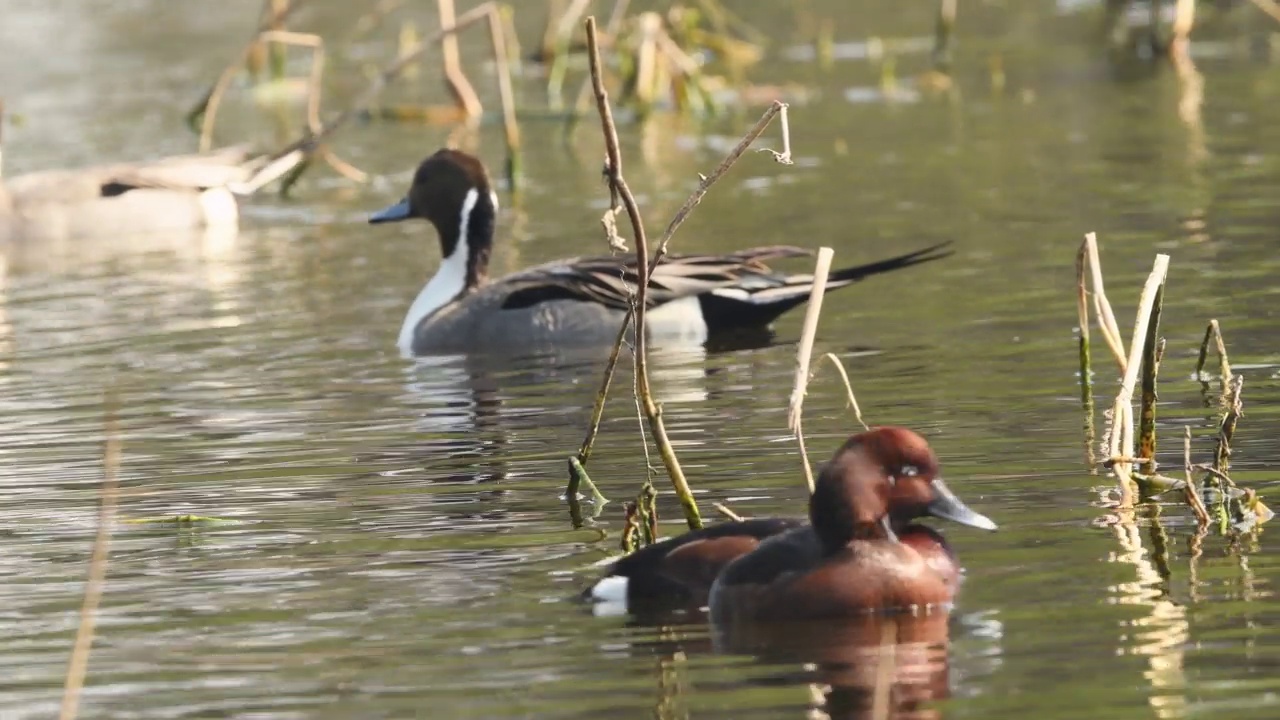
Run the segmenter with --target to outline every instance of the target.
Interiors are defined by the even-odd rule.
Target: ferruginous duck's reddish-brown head
[[[827,553],[836,552],[854,539],[895,538],[893,528],[920,516],[932,516],[987,530],[997,529],[994,522],[969,508],[953,494],[940,477],[938,459],[923,437],[906,428],[886,426],[853,435],[837,451],[819,475],[809,506],[810,520]]]

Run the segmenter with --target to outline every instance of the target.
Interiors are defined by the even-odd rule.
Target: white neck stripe
[[[469,226],[472,213],[479,198],[479,192],[473,188],[467,192],[462,208],[459,224],[459,237],[452,254],[443,258],[436,272],[418,294],[411,306],[401,327],[397,344],[402,353],[411,353],[416,329],[421,322],[450,302],[465,288],[467,267],[470,253],[468,239]]]

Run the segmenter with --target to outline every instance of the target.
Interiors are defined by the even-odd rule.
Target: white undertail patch
[[[695,294],[667,302],[647,312],[646,321],[650,335],[655,340],[678,340],[686,342],[703,343],[708,339],[708,327],[702,312],[701,302]]]
[[[591,596],[593,600],[605,602],[618,601],[625,603],[629,581],[628,577],[617,575],[610,575],[599,580],[591,589]]]
[[[202,213],[203,225],[210,227],[237,227],[239,218],[238,211],[238,203],[230,190],[224,187],[215,187],[200,192],[198,199]]]
[[[468,228],[472,212],[479,198],[479,192],[473,188],[468,191],[462,206],[459,227],[459,238],[452,254],[444,258],[436,272],[421,290],[411,305],[400,330],[397,344],[402,353],[411,353],[416,328],[426,318],[454,299],[465,288],[467,263],[469,257]]]
[[[628,613],[627,596],[627,589],[629,582],[628,577],[612,575],[601,579],[591,589],[590,598],[593,602],[592,609],[593,615],[611,617],[624,615]]]

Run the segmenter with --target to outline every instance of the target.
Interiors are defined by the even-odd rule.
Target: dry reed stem
[[[847,400],[849,405],[854,411],[855,418],[864,430],[870,430],[869,426],[864,420],[858,403],[852,389],[848,374],[840,358],[833,353],[827,352],[823,357],[830,360],[840,375],[847,394]]]
[[[571,517],[575,527],[580,527],[582,523],[581,508],[579,497],[582,485],[585,485],[590,494],[593,504],[600,508],[609,501],[601,492],[592,480],[581,462],[575,456],[570,456],[567,462],[568,466],[569,482],[566,489],[565,498],[569,505]]]
[[[1215,472],[1225,475],[1229,471],[1232,439],[1239,419],[1243,414],[1242,394],[1244,375],[1237,375],[1232,378],[1229,387],[1224,414],[1220,423],[1215,452],[1214,467]]]
[[[1168,49],[1169,56],[1174,66],[1179,82],[1178,116],[1183,123],[1188,126],[1189,133],[1188,142],[1189,155],[1194,160],[1202,160],[1209,154],[1204,144],[1204,135],[1202,119],[1202,109],[1204,97],[1204,77],[1198,70],[1189,51],[1189,37],[1179,34],[1175,23],[1175,32]]]
[[[834,253],[830,247],[822,246],[817,251],[812,285],[804,319],[802,333],[797,352],[797,362],[792,391],[788,407],[788,428],[795,433],[799,425],[803,402],[809,379],[811,357],[827,281]]]
[[[517,190],[521,167],[520,154],[520,138],[511,79],[511,66],[507,52],[507,42],[504,18],[502,12],[494,12],[489,15],[490,38],[492,43],[503,120],[504,134],[508,153],[507,174],[513,190]]]
[[[1172,25],[1172,45],[1171,50],[1179,45],[1185,46],[1194,25],[1196,10],[1196,0],[1176,0],[1174,21]]]
[[[611,13],[610,17],[605,26],[601,46],[607,48],[613,46],[617,34],[626,15],[626,11],[629,5],[629,0],[617,0]],[[582,82],[575,100],[570,118],[571,123],[578,116],[585,112],[588,99],[592,89],[591,79],[589,77]]]
[[[950,73],[954,32],[957,10],[957,0],[939,0],[939,4],[935,27],[935,42],[932,54],[932,58],[935,70],[944,73]]]
[[[195,121],[205,113],[223,77],[229,73],[232,75],[245,65],[247,61],[261,41],[261,34],[277,28],[294,12],[306,4],[306,0],[295,0],[282,8],[273,7],[270,15],[261,19],[251,37],[234,61],[227,66],[214,84],[210,86],[188,112],[186,118],[189,125],[194,129]]]
[[[1076,257],[1078,326],[1080,332],[1079,349],[1082,386],[1082,402],[1087,409],[1091,410],[1092,392],[1092,384],[1090,354],[1090,340],[1087,281],[1088,241],[1084,240],[1081,244]]]
[[[1251,0],[1253,5],[1276,21],[1280,23],[1280,3],[1275,2],[1275,0]]]
[[[608,159],[606,173],[613,193],[625,206],[635,234],[637,267],[637,291],[634,324],[634,344],[636,392],[637,400],[642,406],[670,479],[682,506],[687,524],[693,529],[700,528],[702,523],[697,505],[666,431],[659,408],[652,398],[649,382],[647,363],[646,313],[650,267],[647,242],[642,221],[637,204],[623,176],[617,132],[607,94],[603,82],[595,19],[588,16],[586,24],[591,73]]]
[[[563,14],[563,9],[564,0],[547,0],[547,14],[540,40],[540,47],[538,59],[544,63],[553,54],[557,27],[556,18]]]
[[[731,521],[740,522],[744,519],[742,516],[736,513],[721,502],[713,502],[712,507]]]
[[[1098,317],[1100,330],[1118,365],[1122,372],[1126,369],[1126,360],[1124,345],[1114,313],[1105,293],[1102,271],[1095,233],[1091,232],[1086,234],[1085,244],[1092,280],[1092,287],[1094,296],[1095,312]]]
[[[681,73],[691,80],[700,75],[701,69],[697,62],[674,41],[665,30],[655,34],[655,42],[660,53]]]
[[[70,720],[77,717],[80,697],[87,671],[90,653],[95,633],[96,615],[103,591],[109,557],[109,548],[118,500],[118,472],[120,464],[120,439],[113,392],[105,398],[106,412],[104,423],[103,481],[100,487],[97,527],[80,614],[80,620],[64,682],[64,692],[59,716],[60,720]]]
[[[1217,319],[1211,319],[1208,324],[1200,349],[1199,356],[1195,372],[1197,379],[1201,379],[1208,353],[1209,343],[1213,340],[1219,360],[1220,366],[1219,370],[1223,391],[1225,396],[1232,373],[1223,337]]]
[[[212,146],[212,135],[220,102],[230,83],[258,44],[265,43],[275,43],[310,48],[313,52],[313,59],[308,81],[307,114],[308,131],[313,132],[320,126],[319,108],[324,59],[323,39],[316,34],[274,30],[264,30],[257,36],[256,41],[247,47],[240,62],[228,66],[216,81],[203,107],[199,144],[199,152],[209,152]]]
[[[779,152],[768,149],[760,149],[774,155],[776,161],[782,164],[791,164],[789,129],[787,121],[787,104],[775,100],[757,122],[725,157],[709,176],[700,176],[699,185],[677,212],[668,225],[659,242],[654,262],[659,262],[666,253],[669,242],[676,231],[715,183],[728,171],[764,131],[776,115],[781,117],[783,144],[783,151]]]
[[[1195,482],[1191,457],[1191,431],[1190,426],[1184,426],[1184,467],[1185,479],[1184,496],[1196,516],[1198,525],[1202,528],[1207,526],[1210,521],[1210,517],[1201,495],[1199,484]]]
[[[273,30],[266,30],[259,35],[258,41],[310,48],[313,53],[307,85],[307,100],[306,119],[309,133],[317,133],[322,126],[319,114],[325,58],[323,39],[315,34]],[[251,194],[276,178],[291,172],[280,190],[284,195],[301,174],[303,156],[293,155],[280,164],[280,158],[261,167],[250,180],[234,185],[232,191],[242,195]],[[206,105],[202,119],[199,147],[201,152],[210,151],[212,144],[212,135],[221,98],[239,66],[232,65],[220,76]],[[353,181],[362,183],[368,180],[367,174],[341,159],[328,148],[319,146],[317,154],[332,168],[341,175]],[[246,52],[252,52],[253,46]]]
[[[620,548],[626,555],[638,550],[641,546],[639,541],[641,520],[637,504],[633,501],[627,501],[624,505],[624,519],[623,528],[620,538]]]
[[[439,40],[442,57],[442,67],[447,87],[469,121],[476,121],[483,112],[483,107],[474,89],[462,68],[457,35],[453,33],[440,34]],[[441,27],[446,28],[456,24],[454,0],[436,0]]]
[[[1121,495],[1121,506],[1126,508],[1132,506],[1132,463],[1128,459],[1134,457],[1134,437],[1132,401],[1141,365],[1141,360],[1154,304],[1167,275],[1169,255],[1157,254],[1152,271],[1143,287],[1132,337],[1134,338],[1125,366],[1125,373],[1114,405],[1111,449],[1115,451],[1112,456],[1124,458],[1111,466],[1118,479]]]
[[[870,428],[863,418],[846,370],[840,358],[833,353],[825,353],[822,358],[829,359],[836,369],[840,376],[845,389],[848,405],[853,410],[855,418],[864,430],[870,431]],[[802,408],[797,409],[796,424],[794,429],[797,439],[801,457],[802,466],[805,472],[806,481],[812,494],[814,481],[806,446],[803,439],[802,424]],[[806,387],[812,376],[806,379]]]
[[[272,157],[273,162],[282,160],[296,153],[310,154],[321,142],[351,120],[368,110],[393,79],[397,79],[410,65],[416,62],[443,36],[455,33],[497,12],[494,2],[485,2],[458,17],[453,26],[441,28],[414,48],[401,54],[379,72],[352,104],[323,123],[319,131],[309,133],[278,150]]]
[[[1087,283],[1087,270],[1089,251],[1087,238],[1081,244],[1076,257],[1078,323],[1080,332],[1079,345],[1079,356],[1081,380],[1081,392],[1082,406],[1085,412],[1085,446],[1086,464],[1092,474],[1096,472],[1096,457],[1092,447],[1095,440],[1093,382],[1091,364],[1090,334],[1089,327],[1090,322]]]
[[[569,50],[572,38],[573,28],[578,25],[590,4],[590,0],[574,0],[561,16],[558,23],[554,23],[554,32],[551,28],[553,23],[548,22],[548,32],[553,32],[550,44],[545,46],[551,50],[551,64],[548,70],[547,92],[549,105],[553,108],[559,108],[562,103],[561,91],[567,70]]]
[[[310,156],[298,148],[288,153],[270,158],[259,167],[249,179],[243,182],[229,184],[227,189],[238,195],[251,195],[267,185],[283,176],[287,176],[294,179],[289,184],[296,180],[295,176],[301,173],[301,167],[310,163]]]
[[[1158,468],[1155,460],[1156,446],[1156,403],[1158,399],[1157,388],[1158,373],[1165,346],[1164,340],[1158,337],[1165,283],[1162,281],[1157,289],[1151,310],[1144,339],[1142,355],[1141,401],[1138,456],[1148,461],[1147,471],[1154,476]]]
[[[317,132],[321,125],[319,113],[321,99],[323,72],[325,61],[323,40],[319,35],[272,30],[262,34],[262,40],[308,47],[313,50],[313,58],[308,80],[307,103],[307,122],[309,132]],[[350,180],[360,183],[368,182],[368,174],[338,157],[329,147],[320,146],[317,154],[337,173]],[[286,194],[301,173],[291,176],[291,182],[284,183],[281,188],[281,194]]]
[[[803,329],[797,352],[797,362],[792,392],[788,407],[788,427],[796,436],[808,490],[812,494],[815,484],[807,453],[802,430],[802,409],[810,374],[811,357],[826,286],[834,251],[828,247],[820,247],[817,252],[812,286],[805,315]]]
[[[368,174],[343,160],[336,155],[329,146],[321,146],[318,152],[319,156],[336,172],[349,180],[359,183],[363,183],[368,181]]]
[[[502,20],[503,34],[506,44],[506,55],[511,65],[516,70],[516,74],[524,74],[521,63],[522,53],[522,47],[519,40],[514,21],[514,10],[511,5],[503,3],[498,6],[498,12]]]
[[[647,111],[652,103],[656,92],[658,69],[658,54],[656,38],[662,28],[662,21],[660,16],[653,12],[643,12],[637,18],[636,23],[640,30],[641,39],[636,53],[634,78],[631,84],[631,92],[639,102],[642,113]]]
[[[1195,468],[1206,473],[1213,478],[1221,480],[1225,483],[1229,483],[1234,487],[1234,482],[1229,475],[1214,468],[1212,464],[1202,463],[1195,466]]]
[[[281,17],[291,4],[291,0],[265,0],[262,13],[263,17],[269,19],[271,24],[269,29],[273,31],[283,30],[284,23]],[[275,46],[267,47],[268,63],[270,70],[270,75],[273,80],[280,80],[284,78],[286,59],[282,48]]]

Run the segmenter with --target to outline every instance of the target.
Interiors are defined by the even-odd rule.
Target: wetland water
[[[622,504],[643,478],[643,460],[625,380],[610,407],[591,472],[612,499],[592,528],[573,530],[561,499],[565,457],[580,443],[600,368],[563,359],[509,363],[401,359],[393,344],[405,308],[439,258],[427,225],[366,226],[365,215],[400,196],[415,162],[445,142],[447,129],[373,124],[344,129],[334,147],[378,179],[362,189],[314,171],[291,202],[265,196],[246,204],[240,235],[145,237],[7,249],[0,289],[0,509],[0,718],[55,716],[81,598],[101,476],[102,390],[114,383],[123,405],[122,519],[191,512],[240,522],[190,531],[122,523],[116,529],[82,718],[801,717],[812,707],[814,674],[799,659],[714,653],[705,624],[654,626],[592,615],[570,598],[596,574],[588,565],[616,551]],[[933,27],[930,3],[828,1],[744,8],[747,19],[776,33],[757,82],[802,85],[810,98],[791,107],[795,167],[749,155],[716,187],[675,239],[675,250],[720,251],[778,242],[835,247],[837,265],[863,262],[952,238],[955,256],[827,295],[816,350],[843,356],[868,421],[916,427],[934,444],[952,489],[1001,526],[997,534],[946,526],[969,574],[950,624],[938,716],[949,718],[1276,717],[1280,694],[1273,528],[1234,544],[1212,534],[1192,560],[1193,516],[1176,502],[1131,528],[1116,528],[1085,465],[1075,347],[1074,254],[1084,231],[1099,231],[1110,296],[1127,336],[1138,290],[1156,251],[1173,256],[1164,314],[1161,460],[1180,465],[1182,424],[1194,427],[1198,459],[1210,455],[1215,396],[1190,379],[1204,322],[1217,316],[1246,389],[1233,475],[1277,505],[1280,255],[1280,70],[1249,55],[1238,20],[1209,25],[1198,61],[1206,96],[1199,124],[1178,118],[1179,82],[1170,67],[1117,73],[1091,35],[1097,10],[1086,3],[962,4],[954,95],[933,95],[912,83],[928,56],[904,53],[891,99],[880,90],[881,68],[863,59],[869,35],[921,38]],[[16,0],[0,25],[0,87],[23,122],[5,127],[7,173],[190,150],[181,114],[249,34],[258,0],[191,5],[155,0],[105,4]],[[743,351],[668,353],[653,360],[666,420],[706,514],[717,499],[748,515],[801,513],[806,493],[785,418],[801,312],[781,320],[773,346]],[[557,123],[524,122],[526,187],[517,200],[504,188],[494,272],[601,249],[601,139],[590,121],[566,142]],[[622,131],[628,177],[654,234],[761,110],[754,108],[706,124],[663,117]],[[810,452],[822,459],[855,427],[832,375],[822,372],[806,404]],[[805,59],[820,18],[834,19],[835,60],[827,69]],[[227,131],[270,143],[272,128],[234,101]],[[353,11],[326,3],[302,27],[342,37]],[[501,132],[486,125],[475,145],[490,167],[501,167]],[[393,51],[387,30],[347,50],[378,63]],[[1114,367],[1095,350],[1101,405],[1115,390]],[[527,48],[542,21],[540,9],[517,12]],[[681,529],[677,504],[662,493],[663,532]],[[350,73],[331,82],[335,104],[362,82]],[[542,102],[537,74],[517,81],[528,102]],[[1001,56],[1004,86],[992,87],[992,56]],[[493,97],[487,68],[475,77],[486,101]],[[424,3],[418,24],[434,28],[434,8]],[[392,93],[412,100],[435,81]]]

